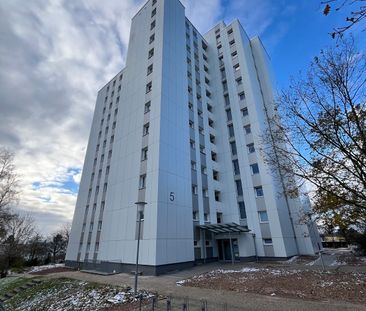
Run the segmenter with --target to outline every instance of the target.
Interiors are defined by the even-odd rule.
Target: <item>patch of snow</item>
[[[294,256],[292,257],[286,261],[284,262],[287,263],[291,263],[295,261],[300,257],[298,256]]]
[[[36,272],[37,272],[50,269],[60,267],[65,267],[65,265],[63,264],[48,264],[50,265],[35,266],[31,267],[31,271],[30,269],[29,273]]]
[[[348,265],[346,264],[348,263],[344,262],[341,261],[335,260],[329,265],[331,266],[335,266]]]
[[[310,262],[305,265],[309,266],[312,266],[317,263],[320,259],[320,257],[316,259],[315,260]]]
[[[123,303],[127,300],[125,300],[125,294],[127,293],[123,292],[121,292],[119,293],[112,298],[107,300],[109,302],[115,304]]]

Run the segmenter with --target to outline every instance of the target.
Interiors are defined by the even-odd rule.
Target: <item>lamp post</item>
[[[148,203],[139,201],[139,202],[134,203],[137,205],[138,217],[138,221],[137,219],[138,225],[138,234],[137,243],[136,262],[135,273],[134,292],[135,296],[137,296],[137,291],[138,273],[138,269],[139,253],[140,239],[141,227],[141,223],[143,219],[142,214],[143,216],[144,206]]]

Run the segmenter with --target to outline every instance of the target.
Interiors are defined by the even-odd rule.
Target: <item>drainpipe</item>
[[[256,235],[254,232],[252,235],[253,239],[254,247],[255,252],[256,262],[258,262],[258,258],[257,251],[256,243],[255,239]]]

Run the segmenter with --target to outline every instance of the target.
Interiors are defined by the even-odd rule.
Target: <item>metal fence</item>
[[[155,296],[149,299],[140,299],[139,304],[135,311],[139,310],[146,311],[210,311],[237,311],[242,310],[241,308],[236,306],[232,306],[226,303],[222,303],[210,302],[204,299],[199,300],[186,297],[163,297]]]

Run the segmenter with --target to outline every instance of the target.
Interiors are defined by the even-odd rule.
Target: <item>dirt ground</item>
[[[184,281],[178,282],[179,285],[219,290],[226,290],[238,292],[246,292],[274,296],[293,298],[298,298],[306,300],[314,300],[329,301],[336,300],[362,304],[366,302],[366,274],[362,273],[350,273],[334,271],[326,272],[317,271],[274,269],[245,268],[239,271],[223,270],[218,270],[192,277]]]

